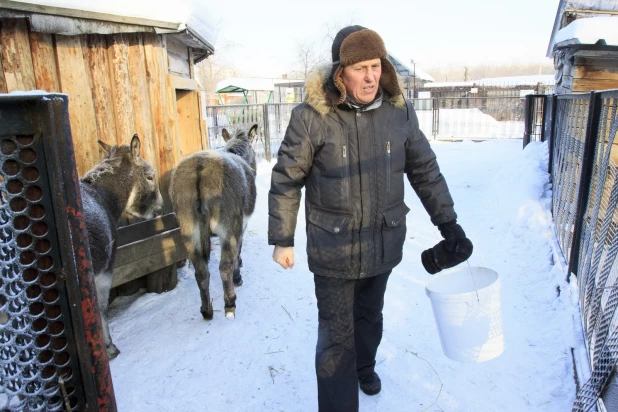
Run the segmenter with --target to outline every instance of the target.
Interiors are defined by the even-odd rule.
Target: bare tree
[[[320,63],[326,61],[326,58],[323,51],[319,50],[319,46],[316,42],[306,41],[297,41],[297,55],[298,59],[297,63],[300,67],[300,73],[302,78],[306,78],[309,72],[315,68]]]
[[[338,31],[345,27],[353,24],[354,15],[352,14],[349,19],[345,21],[335,20],[331,20],[325,24],[325,30],[326,34],[320,38],[316,39],[306,39],[297,41],[297,60],[293,68],[289,74],[290,77],[305,78],[315,67],[321,63],[330,61],[331,55],[331,49],[332,43]]]
[[[232,44],[229,44],[218,47],[216,53],[203,60],[195,66],[196,72],[196,77],[202,88],[202,90],[206,92],[207,97],[213,97],[216,92],[216,86],[219,81],[232,77],[238,77],[242,75],[242,73],[230,63],[226,61],[225,54],[226,51],[231,49],[236,46]]]

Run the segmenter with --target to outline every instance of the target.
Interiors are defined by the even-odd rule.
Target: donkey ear
[[[132,155],[135,159],[139,158],[140,156],[141,143],[139,138],[137,134],[135,134],[132,138],[130,146]]]
[[[100,140],[97,140],[98,143],[106,153],[107,154],[109,155],[111,151],[112,147],[112,146],[109,145]]]
[[[225,142],[227,142],[231,137],[228,132],[227,129],[223,128],[222,131],[222,136]]]
[[[250,143],[252,143],[257,134],[258,124],[254,124],[249,131],[249,133],[248,134]]]

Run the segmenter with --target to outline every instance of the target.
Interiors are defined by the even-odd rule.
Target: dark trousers
[[[358,412],[358,377],[373,373],[375,365],[375,356],[382,337],[383,325],[382,311],[384,304],[384,296],[390,271],[388,273],[358,280],[347,280],[314,275],[315,289],[319,314],[318,340],[316,350],[316,369],[318,388],[319,412]]]

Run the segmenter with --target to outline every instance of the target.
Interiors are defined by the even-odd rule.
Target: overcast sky
[[[377,31],[384,39],[387,49],[401,61],[408,64],[413,57],[420,68],[469,65],[489,63],[539,63],[547,61],[545,57],[559,0],[357,0],[353,1],[315,0],[301,2],[285,0],[91,0],[21,0],[29,2],[87,9],[108,13],[146,17],[154,19],[188,23],[214,42],[217,59],[235,66],[247,76],[278,77],[291,71],[297,61],[298,42],[309,44],[323,42],[330,26],[348,24],[359,24]],[[331,50],[327,45],[323,50]]]
[[[218,57],[234,65],[248,75],[277,77],[289,71],[297,59],[297,41],[318,42],[325,37],[329,24],[344,23],[359,24],[377,31],[382,36],[389,51],[403,62],[408,62],[413,58],[421,68],[444,66],[476,65],[486,63],[538,63],[548,61],[545,57],[559,0],[465,0],[351,1],[317,0],[303,3],[279,0],[245,1],[227,1],[212,2],[208,5],[216,35],[215,45],[219,48]]]

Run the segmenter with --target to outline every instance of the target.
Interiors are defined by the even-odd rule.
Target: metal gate
[[[0,256],[0,411],[116,411],[112,382],[102,332],[83,216],[69,122],[67,96],[54,94],[0,95]]]

